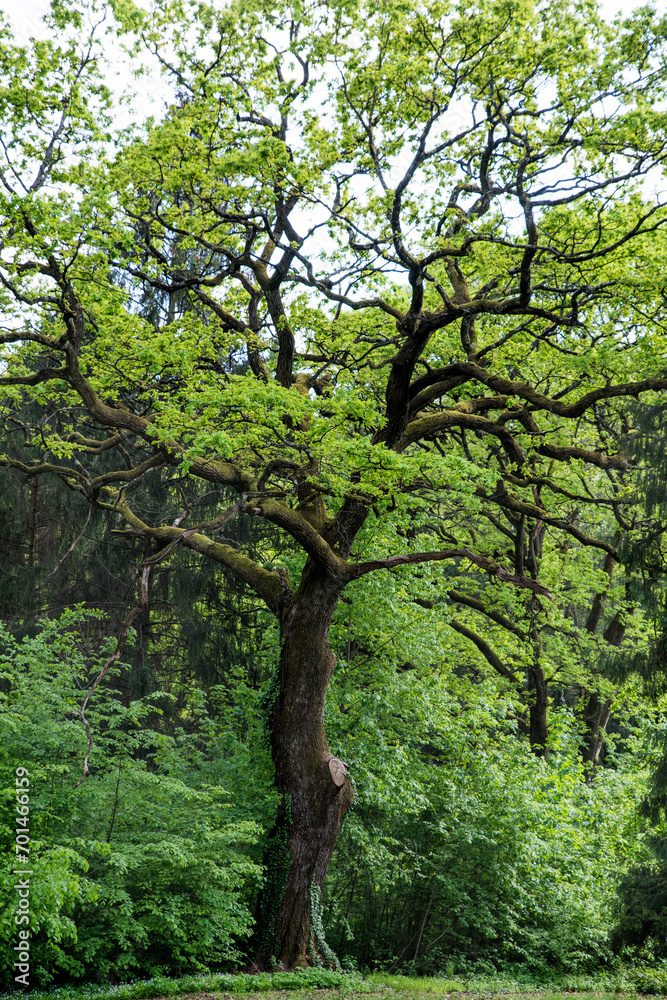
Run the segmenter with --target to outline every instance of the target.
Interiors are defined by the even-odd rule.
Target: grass
[[[51,1000],[200,1000],[233,1000],[236,996],[248,1000],[299,1000],[317,993],[318,1000],[368,1000],[372,997],[382,1000],[428,1000],[439,997],[450,997],[454,1000],[606,1000],[632,1000],[645,995],[667,995],[667,967],[657,968],[631,968],[597,977],[579,976],[562,976],[545,983],[529,980],[516,981],[499,977],[461,979],[438,977],[413,977],[376,973],[366,977],[313,968],[294,972],[263,973],[259,975],[235,974],[213,974],[186,976],[175,979],[160,977],[115,985],[84,985],[53,988],[49,990],[13,991],[0,994],[2,1000]]]
[[[500,977],[476,977],[469,979],[450,980],[437,977],[422,978],[390,975],[379,973],[370,975],[369,979],[388,1000],[426,1000],[431,997],[450,997],[455,1000],[460,993],[460,1000],[530,1000],[608,1000],[628,1000],[649,994],[665,995],[665,990],[662,981],[645,993],[630,981],[597,979],[593,977],[562,977],[562,983],[555,976],[553,984],[531,980],[514,981]]]

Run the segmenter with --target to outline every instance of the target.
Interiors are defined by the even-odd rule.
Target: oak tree
[[[67,7],[53,0],[50,38],[21,47],[2,33],[0,95],[3,132],[0,172],[1,400],[5,418],[22,420],[40,458],[29,464],[7,455],[2,463],[28,477],[54,475],[117,519],[117,531],[152,542],[142,579],[182,546],[223,565],[263,601],[280,626],[281,652],[267,717],[280,800],[255,959],[260,967],[274,954],[288,967],[315,960],[311,917],[353,789],[328,749],[322,713],[335,662],[329,642],[330,622],[346,586],[366,575],[424,563],[473,568],[535,623],[551,595],[539,574],[544,533],[617,560],[616,533],[606,530],[611,517],[623,528],[627,456],[618,450],[604,418],[629,398],[667,390],[660,312],[664,208],[652,191],[667,156],[663,22],[646,8],[610,27],[590,0],[387,3],[243,0],[226,4],[165,0],[147,10],[115,0],[113,26],[94,3]],[[114,128],[115,101],[99,38],[124,41],[131,64],[163,71],[167,109],[132,127]],[[299,571],[289,575],[278,554],[261,563],[226,533],[231,520],[264,519],[302,553]],[[513,671],[527,678],[530,733],[543,744],[544,673],[535,632],[533,657]],[[150,472],[182,503],[177,516],[141,517],[135,500]],[[86,458],[109,454],[109,470],[97,473]],[[199,514],[203,496],[218,502],[214,514]],[[500,549],[485,524],[507,539]]]

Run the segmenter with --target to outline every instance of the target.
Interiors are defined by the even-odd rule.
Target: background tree
[[[117,632],[133,599],[142,561],[157,553],[151,541],[115,536],[113,515],[89,506],[57,478],[27,476],[16,470],[1,478],[2,510],[0,517],[0,542],[6,557],[0,571],[1,617],[16,637],[35,633],[43,616],[57,617],[65,609],[80,605],[105,611],[105,623],[96,627]],[[217,563],[199,560],[194,553],[181,549],[171,562],[158,565],[150,577],[147,606],[132,624],[137,634],[131,651],[127,652],[128,671],[114,678],[114,685],[121,688],[127,701],[160,688],[178,694],[194,682],[208,687],[225,683],[239,670],[256,687],[266,679],[266,663],[261,652],[268,617],[264,608]],[[238,540],[239,524],[230,524],[228,538],[235,544],[243,544],[264,561],[276,557],[277,549],[259,522],[248,522],[244,527],[253,536]],[[184,493],[170,499],[155,475],[142,495],[142,515],[146,517],[175,501],[180,506]],[[35,457],[35,450],[17,443],[18,432],[4,437],[5,452],[25,467]],[[201,512],[214,510],[219,491],[189,491],[188,502]],[[180,513],[180,507],[174,505],[172,519]],[[90,456],[90,471],[96,458]]]
[[[182,546],[225,567],[261,599],[279,624],[282,650],[267,709],[279,804],[256,961],[303,965],[311,953],[311,906],[320,893],[343,817],[354,797],[349,776],[334,782],[322,715],[336,660],[329,643],[330,623],[346,587],[368,574],[423,563],[470,564],[529,598],[524,613],[535,621],[551,595],[539,577],[541,532],[550,531],[616,558],[615,543],[562,514],[571,463],[619,475],[628,460],[588,416],[620,399],[667,389],[662,332],[654,327],[665,211],[642,190],[642,183],[665,159],[664,24],[646,9],[610,29],[590,5],[481,2],[463,9],[435,0],[409,11],[401,3],[365,4],[161,4],[146,14],[125,0],[113,7],[138,61],[143,48],[157,56],[174,95],[164,117],[116,137],[113,157],[109,150],[111,95],[100,80],[94,5],[82,13],[53,8],[54,41],[2,48],[6,164],[2,169],[0,264],[4,310],[2,400],[8,414],[29,399],[42,410],[39,460],[29,465],[7,456],[4,464],[29,476],[52,474],[116,519],[119,531],[157,547],[143,562],[153,570]],[[228,524],[259,518],[269,522],[302,553],[290,575],[281,559],[261,563],[228,537]],[[462,539],[459,526],[500,509],[512,515],[510,556],[481,535]],[[135,499],[151,473],[181,509],[145,515]],[[180,491],[184,475],[226,497],[214,514],[202,516]],[[150,288],[192,304],[148,320],[140,314]],[[494,465],[450,434],[453,427],[495,442]],[[532,659],[521,666],[532,692],[545,682],[536,632]],[[110,470],[99,473],[85,462],[101,449],[110,456]],[[532,742],[543,746],[544,727],[530,702]],[[173,22],[187,24],[169,50],[163,43]],[[616,510],[615,477],[599,504]],[[248,373],[238,372],[238,351],[246,353]]]

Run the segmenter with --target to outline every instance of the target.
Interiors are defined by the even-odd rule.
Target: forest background
[[[665,947],[664,571],[665,211],[661,198],[667,146],[665,20],[648,7],[609,25],[590,3],[385,6],[159,3],[146,11],[125,3],[54,7],[38,40],[21,45],[6,28],[1,48],[3,145],[0,263],[2,290],[1,663],[0,763],[3,770],[2,974],[13,973],[16,767],[30,775],[31,967],[39,984],[243,966],[270,968],[317,963],[430,973],[505,970],[591,972],[625,961],[661,964]],[[164,69],[164,102],[153,118],[119,126],[105,58],[123,43],[137,66],[150,58]]]

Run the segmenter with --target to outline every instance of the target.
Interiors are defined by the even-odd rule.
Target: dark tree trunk
[[[322,943],[312,941],[311,909],[314,896],[318,900],[344,816],[353,800],[353,789],[348,776],[337,786],[329,766],[332,756],[327,743],[323,721],[326,693],[336,663],[328,641],[329,627],[343,586],[308,560],[296,596],[285,609],[282,618],[282,648],[279,668],[277,697],[269,718],[272,751],[281,803],[268,846],[266,861],[266,885],[259,903],[255,964],[262,969],[275,957],[285,967],[309,965]]]
[[[540,757],[547,755],[548,725],[547,719],[548,707],[548,683],[544,671],[538,663],[534,663],[529,669],[528,683],[529,691],[529,725],[530,729],[529,736],[531,747],[534,753]]]
[[[581,746],[582,759],[585,766],[587,782],[591,782],[598,764],[600,752],[611,713],[612,699],[607,697],[603,702],[597,692],[589,692],[583,714],[584,730]],[[622,619],[622,612],[618,611],[610,621],[603,634],[605,639],[610,645],[617,646],[621,645],[625,636],[626,629]],[[600,604],[600,612],[595,622],[596,626],[601,616],[602,606]],[[607,560],[604,567],[607,568]]]
[[[548,753],[547,745],[548,737],[548,680],[540,662],[542,649],[541,642],[541,632],[536,616],[540,604],[532,594],[530,609],[531,618],[530,637],[533,649],[533,660],[528,669],[529,709],[529,739],[534,754],[539,757],[546,757]],[[535,580],[538,575],[538,565],[544,533],[544,526],[539,522],[531,534],[528,561],[531,565],[531,574]]]

